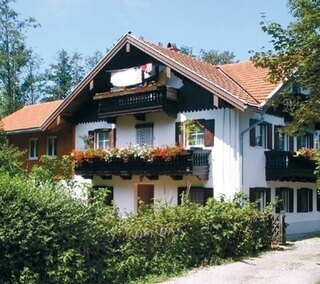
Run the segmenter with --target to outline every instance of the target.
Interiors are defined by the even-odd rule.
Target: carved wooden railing
[[[295,152],[279,151],[265,151],[266,163],[266,180],[294,181],[300,181],[313,182],[317,179],[314,173],[315,169],[315,162],[311,160],[304,157],[299,156],[295,156]]]
[[[144,113],[150,111],[163,111],[171,113],[177,112],[176,94],[176,90],[164,86],[160,87],[154,86],[148,87],[141,87],[134,89],[127,90],[115,92],[110,92],[98,94],[94,96],[94,99],[99,101],[98,115],[102,117],[104,116],[108,117],[113,116],[117,116],[134,112]]]
[[[173,177],[175,179],[180,179],[185,175],[194,175],[203,180],[208,180],[209,176],[209,167],[210,165],[209,160],[210,150],[188,150],[183,153],[170,158],[171,159],[165,159],[161,157],[156,157],[150,161],[138,157],[125,160],[118,158],[113,158],[107,161],[98,158],[84,161],[75,165],[75,173],[82,176],[91,177],[95,175],[109,178],[113,175],[117,175],[126,178],[130,178],[134,175],[145,176],[152,178],[156,178],[160,175],[165,175]]]

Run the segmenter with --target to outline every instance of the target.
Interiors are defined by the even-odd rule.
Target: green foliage
[[[53,156],[43,155],[40,159],[40,164],[34,165],[29,175],[32,179],[38,182],[43,182],[43,183],[47,182],[52,183],[50,182],[58,181],[62,179],[69,180],[71,179],[73,174],[72,171],[72,161],[69,155],[65,155],[60,159]]]
[[[19,14],[14,11],[9,5],[15,0],[0,0],[0,84],[1,88],[0,97],[0,115],[7,115],[15,111],[23,105],[25,100],[21,87],[25,80],[23,68],[27,66],[31,53],[26,46],[25,39],[25,35],[27,30],[32,27],[33,28],[38,27],[33,17],[25,20],[19,20]]]
[[[216,50],[212,50],[206,51],[202,49],[200,51],[200,58],[204,61],[211,64],[215,65],[224,64],[234,63],[235,62],[234,60],[235,56],[233,52],[226,51],[220,52]]]
[[[35,187],[34,183],[22,178],[16,177],[12,178],[2,173],[0,180],[0,214],[1,218],[0,233],[0,283],[98,283],[97,279],[103,279],[101,271],[101,255],[97,258],[96,251],[104,251],[98,245],[101,241],[98,227],[96,223],[95,211],[72,199],[66,192],[48,184],[41,187]]]
[[[0,134],[0,173],[6,173],[11,176],[18,175],[23,175],[23,172],[21,158],[23,156],[24,152],[21,151],[17,148],[9,144],[5,137]]]
[[[308,89],[309,94],[307,100],[302,100],[298,101],[297,107],[287,111],[294,117],[287,130],[292,133],[299,133],[307,127],[313,127],[315,122],[319,122],[320,110],[320,99],[319,95],[320,83],[320,60],[320,35],[319,31],[320,25],[320,4],[318,0],[292,0],[288,2],[289,10],[295,21],[290,23],[286,28],[277,23],[269,22],[264,18],[261,24],[262,30],[272,37],[273,50],[269,50],[255,53],[253,60],[257,66],[270,68],[269,78],[272,83],[285,82],[289,77],[289,83],[296,84],[305,89]],[[286,96],[286,88],[282,95]]]
[[[240,206],[238,200],[234,202],[219,201],[212,199],[204,207],[187,201],[181,206],[167,207],[160,207],[157,211],[153,207],[143,206],[138,215],[131,215],[124,219],[118,232],[122,237],[118,252],[113,281],[117,283],[125,283],[152,275],[170,275],[189,268],[204,265],[220,263],[224,259],[254,255],[265,249],[269,248],[272,240],[271,225],[271,215],[269,211],[261,213],[249,204]]]
[[[232,202],[210,199],[205,207],[185,200],[181,206],[152,206],[141,204],[138,214],[132,214],[120,219],[118,212],[111,206],[104,206],[108,189],[94,190],[89,206],[71,198],[66,190],[57,183],[36,183],[23,177],[11,177],[5,173],[0,175],[0,251],[0,283],[130,283],[138,280],[143,281],[152,275],[156,277],[178,273],[183,270],[202,265],[221,263],[225,259],[254,255],[265,249],[269,249],[272,239],[270,210],[262,213],[245,201],[245,197],[241,194]]]

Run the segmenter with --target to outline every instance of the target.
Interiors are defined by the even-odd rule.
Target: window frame
[[[262,211],[265,207],[269,205],[271,201],[271,190],[270,188],[260,187],[249,188],[249,201],[255,203],[257,203],[257,209],[260,211]],[[257,202],[258,198],[257,199],[257,194],[260,194],[263,193],[264,204],[261,205],[263,206],[259,206],[259,203]]]
[[[116,132],[114,128],[100,128],[102,129],[97,129],[88,131],[88,136],[94,137],[93,138],[93,145],[94,149],[99,149],[98,146],[99,140],[98,142],[99,137],[98,133],[103,132],[104,132],[108,133],[109,139],[109,146],[107,147],[115,147],[115,138]]]
[[[147,123],[143,124],[139,124],[135,125],[136,131],[136,144],[140,146],[148,145],[149,146],[153,146],[154,138],[154,127],[153,123]],[[142,131],[148,131],[146,130],[150,131],[149,133],[150,139],[149,143],[145,143],[141,137],[138,136],[142,135]]]
[[[282,187],[278,187],[280,188],[276,188],[276,198],[279,198],[279,202],[280,202],[276,207],[276,213],[280,213],[280,211],[284,211],[287,213],[291,213],[294,211],[293,208],[294,201],[293,190],[292,188]],[[287,200],[282,200],[283,195],[282,194],[284,191],[287,195]],[[287,206],[285,206],[289,208],[284,208],[283,203],[287,203]]]
[[[102,149],[104,150],[109,148],[110,146],[110,130],[97,130],[96,132],[95,130],[95,135],[94,139],[96,142],[94,144],[96,149]],[[100,139],[103,133],[104,139],[101,140]],[[102,142],[102,147],[100,147],[100,142]],[[106,138],[107,136],[107,139],[105,139]],[[105,145],[107,144],[107,146]],[[107,143],[106,142],[107,140]]]
[[[301,189],[297,189],[297,212],[300,213],[304,213],[313,212],[313,189],[307,188],[299,188]]]
[[[300,136],[297,137],[297,150],[301,149],[302,148],[314,148],[314,137],[313,133],[306,132],[304,135]]]
[[[46,149],[46,154],[47,156],[56,157],[57,155],[57,136],[49,136],[48,138],[47,136],[46,142],[47,140]],[[50,141],[53,141],[53,143],[50,143]],[[52,149],[48,149],[50,148],[50,145]],[[49,152],[53,151],[52,152],[52,153]]]
[[[215,129],[215,120],[213,119],[196,119],[204,128],[203,140],[203,144],[201,144],[189,145],[188,140],[186,136],[186,130],[185,132],[184,122],[176,122],[175,139],[176,144],[186,148],[207,147],[213,147],[214,145]]]
[[[39,138],[30,138],[28,142],[28,160],[38,160],[39,158]],[[35,153],[31,156],[31,152]],[[32,150],[31,148],[32,146]]]
[[[258,124],[255,124],[260,120],[255,119],[251,119],[249,120],[249,124],[252,128],[253,127],[250,131],[250,140],[249,142],[250,146],[255,147],[255,146],[260,147],[266,149],[272,149],[272,124],[271,124],[267,122],[262,122]],[[261,143],[257,144],[257,137],[261,137]],[[258,136],[257,135],[258,131],[262,135]]]
[[[189,200],[194,203],[204,205],[206,204],[209,198],[213,198],[213,188],[201,187],[191,187],[189,193]],[[178,187],[178,200],[177,204],[180,205],[181,205],[181,201],[182,195],[186,193],[187,189],[186,187]],[[198,194],[204,195],[201,197],[201,201],[200,203],[200,199],[195,200],[191,200]]]

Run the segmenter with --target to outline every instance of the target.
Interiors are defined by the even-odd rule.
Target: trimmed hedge
[[[179,272],[184,269],[202,265],[219,263],[222,259],[235,258],[256,254],[271,246],[271,216],[270,212],[261,213],[249,204],[241,206],[236,202],[219,201],[211,199],[204,207],[186,201],[180,206],[154,208],[142,207],[138,214],[132,214],[121,220],[113,208],[104,206],[98,201],[104,199],[104,192],[100,191],[96,201],[89,207],[72,198],[56,183],[44,184],[37,186],[28,179],[21,177],[12,177],[2,174],[0,178],[0,216],[1,220],[0,231],[0,283],[127,283],[153,275],[166,275]]]

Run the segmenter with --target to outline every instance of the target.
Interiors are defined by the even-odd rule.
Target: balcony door
[[[154,185],[152,184],[138,184],[137,191],[137,208],[139,208],[140,201],[141,201],[145,204],[153,204],[154,200]]]

